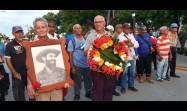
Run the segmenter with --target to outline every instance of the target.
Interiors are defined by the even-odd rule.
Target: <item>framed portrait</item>
[[[46,40],[40,40],[32,42],[26,42],[25,41],[24,46],[26,49],[26,58],[27,72],[28,76],[31,81],[32,84],[34,85],[39,83],[41,85],[40,86],[37,91],[39,92],[37,93],[52,91],[50,90],[57,89],[61,89],[63,88],[65,83],[67,82],[71,82],[70,75],[70,68],[69,57],[65,49],[65,41],[61,40],[57,40],[50,39]]]

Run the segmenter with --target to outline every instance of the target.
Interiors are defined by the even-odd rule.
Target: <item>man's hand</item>
[[[172,61],[173,56],[171,55],[173,54],[169,54],[169,61]]]
[[[28,84],[27,86],[27,90],[29,98],[31,99],[35,98],[36,94],[32,86],[33,85]]]
[[[15,79],[21,80],[21,76],[20,73],[14,72],[13,71],[13,75]]]
[[[159,56],[159,61],[162,61],[163,59],[163,57]]]
[[[151,48],[151,52],[155,52],[156,51],[152,46]]]
[[[0,79],[1,81],[4,77],[4,76],[0,74]]]
[[[76,72],[75,68],[76,67],[72,66],[71,71],[74,75]]]
[[[128,39],[128,45],[129,47],[133,47],[134,45],[130,39]]]
[[[69,83],[65,83],[64,88],[69,88],[70,87]]]
[[[84,56],[87,56],[88,51],[84,51]]]

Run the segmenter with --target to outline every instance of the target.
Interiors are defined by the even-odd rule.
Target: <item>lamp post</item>
[[[133,25],[133,29],[137,28],[135,26],[136,19],[135,21],[135,19],[136,13],[134,13],[136,12],[132,13]]]

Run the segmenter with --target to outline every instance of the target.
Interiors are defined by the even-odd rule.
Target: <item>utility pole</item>
[[[107,22],[106,20],[107,24],[108,26],[109,24],[115,17],[115,12],[117,11],[113,10],[107,10]],[[112,16],[111,17],[111,15],[112,15]]]
[[[107,26],[109,24],[110,20],[111,10],[107,10]]]

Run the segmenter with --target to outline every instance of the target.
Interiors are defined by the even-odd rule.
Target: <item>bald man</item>
[[[112,93],[113,89],[114,79],[107,79],[102,72],[96,72],[92,71],[93,79],[92,77],[93,82],[92,95],[92,100],[95,101],[112,101]],[[106,24],[105,19],[103,16],[99,15],[95,17],[94,20],[95,31],[88,35],[86,42],[86,45],[84,49],[85,55],[87,54],[89,48],[94,44],[94,40],[95,40],[103,35],[104,35],[108,32],[104,30],[106,29],[104,28]]]

